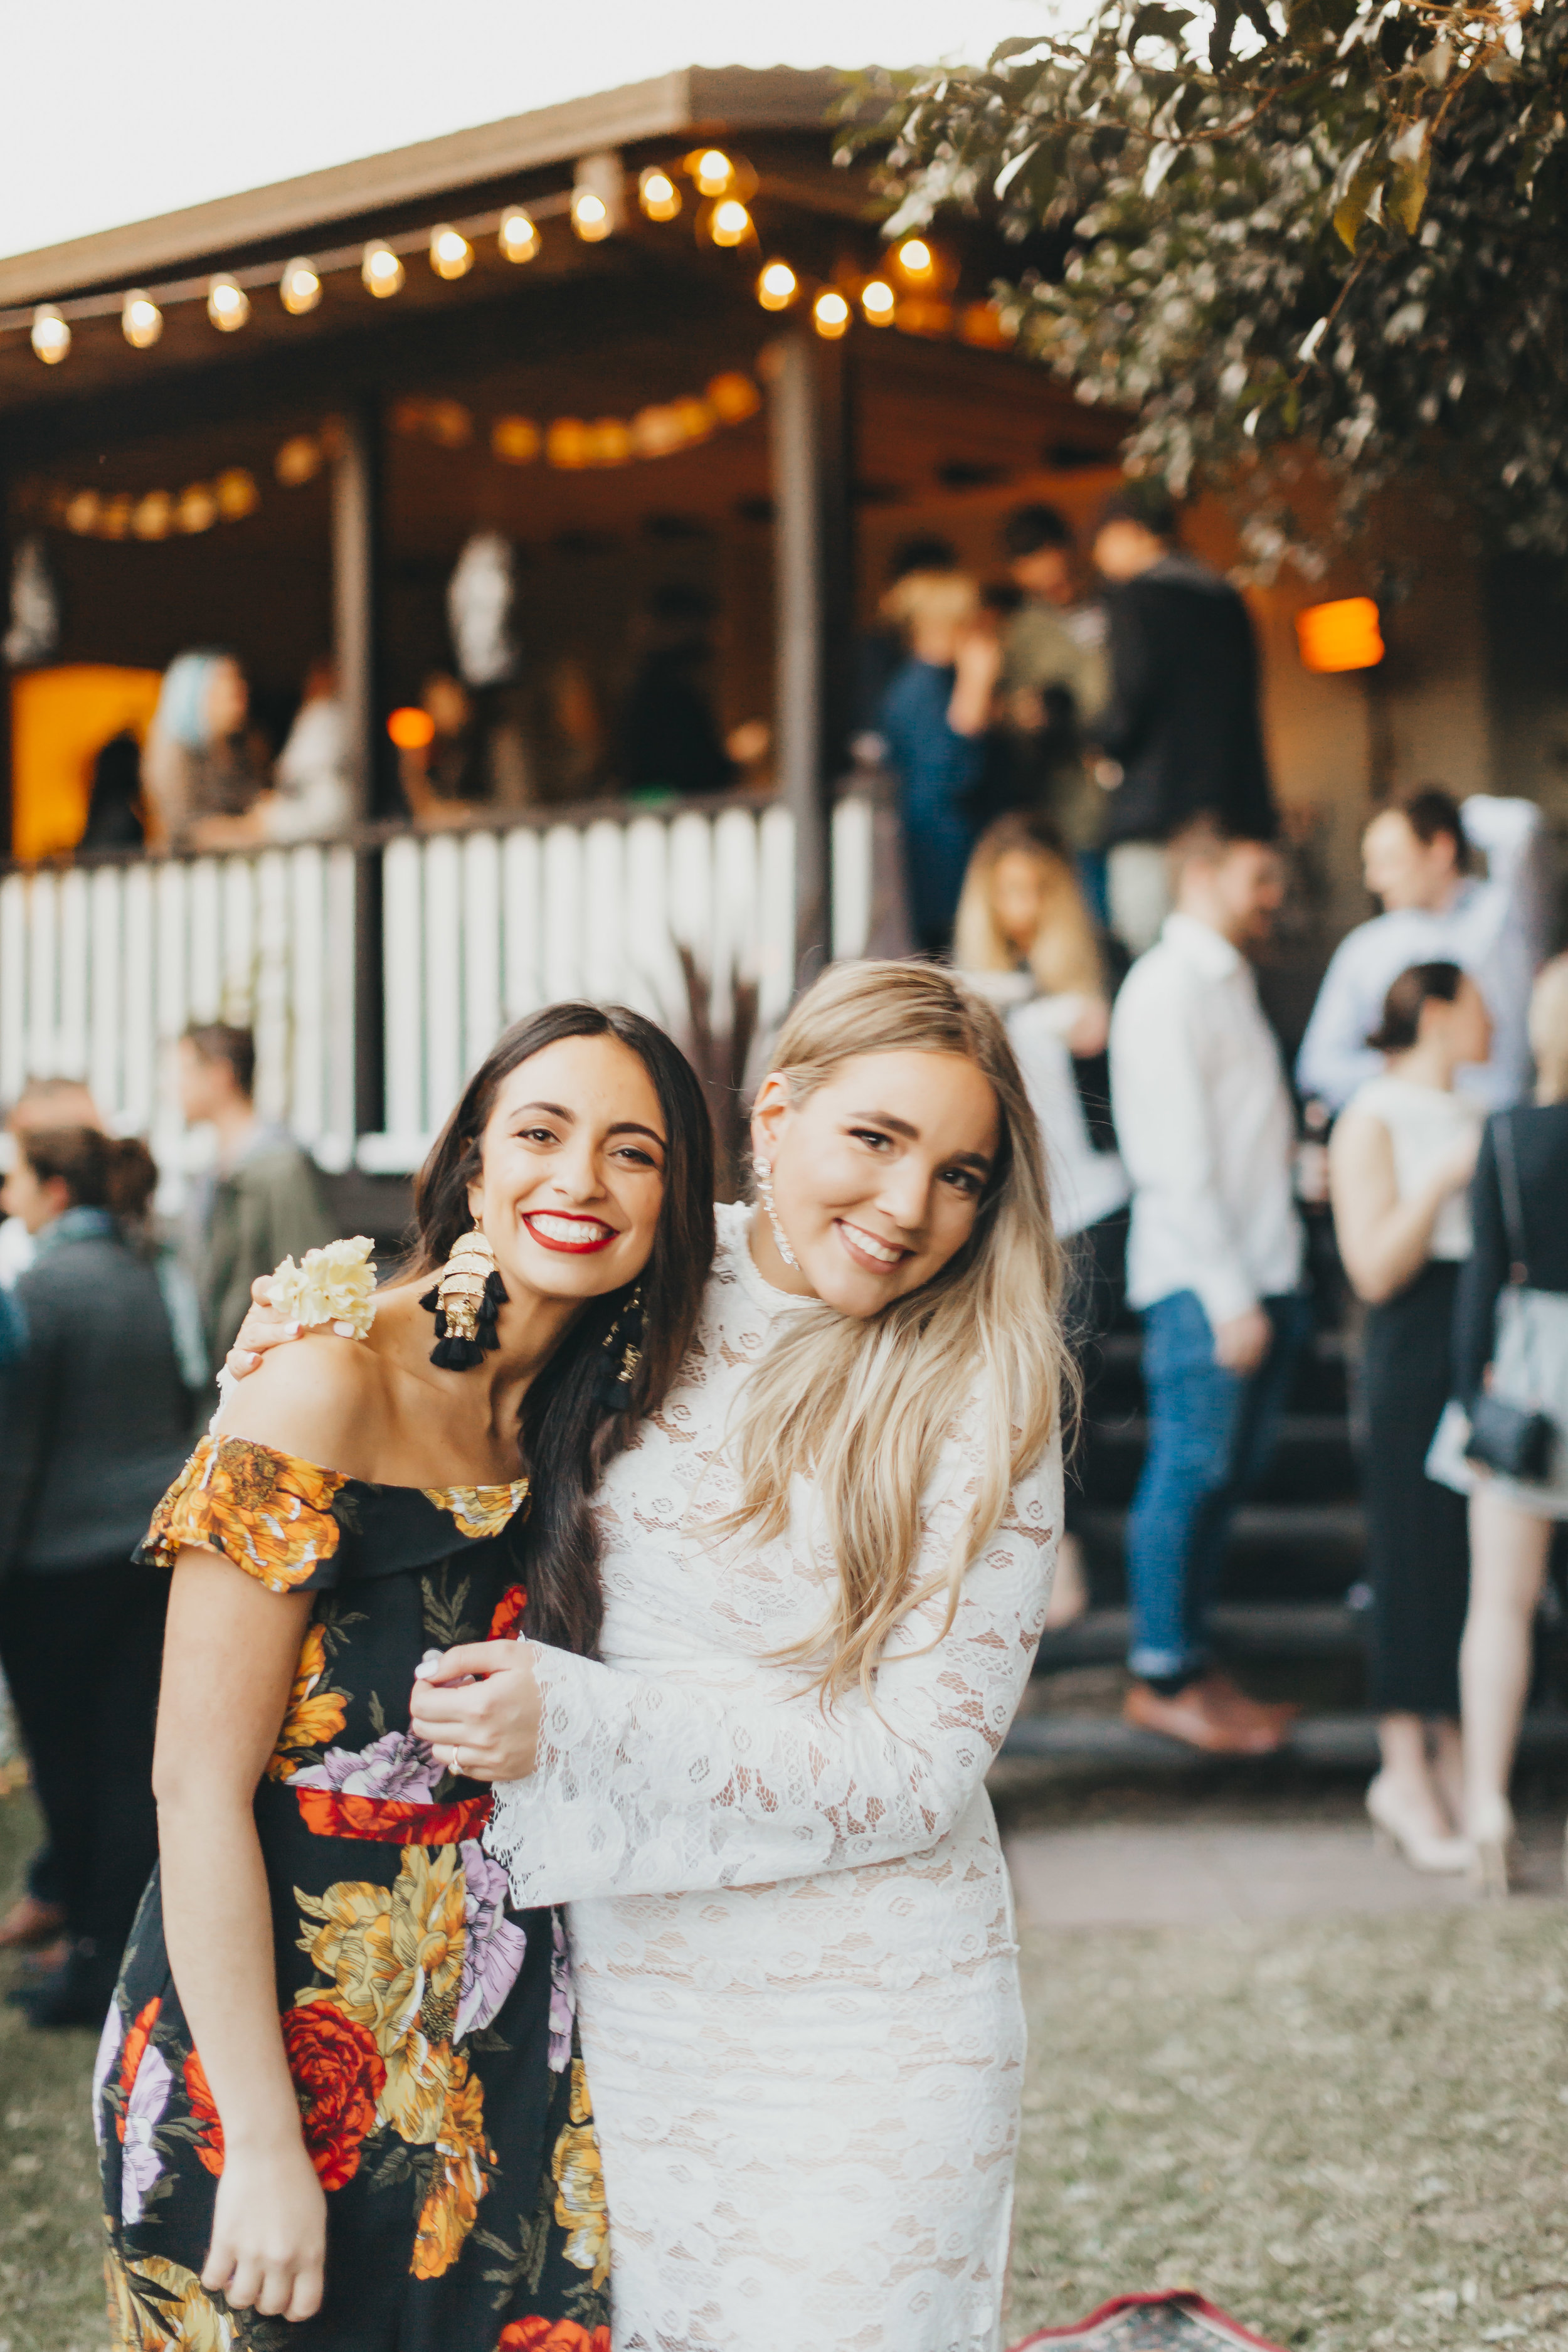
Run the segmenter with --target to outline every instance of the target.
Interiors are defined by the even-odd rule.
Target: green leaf
[[[1419,225],[1427,194],[1430,167],[1429,152],[1424,152],[1418,162],[1402,170],[1394,176],[1388,192],[1389,208],[1408,235],[1414,236]]]
[[[1372,207],[1373,196],[1381,192],[1381,168],[1375,163],[1368,163],[1355,173],[1333,213],[1333,226],[1346,247],[1354,254],[1360,231]]]

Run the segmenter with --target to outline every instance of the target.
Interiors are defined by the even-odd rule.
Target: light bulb
[[[217,509],[223,519],[230,521],[241,520],[256,510],[260,502],[258,490],[253,477],[247,468],[236,467],[221,472],[213,487]]]
[[[402,262],[387,244],[380,240],[373,240],[364,247],[362,263],[362,280],[374,296],[384,298],[395,295],[405,283],[405,271]]]
[[[213,278],[209,282],[206,308],[211,323],[222,331],[232,332],[242,327],[249,316],[250,305],[248,298],[234,278],[225,273]]]
[[[504,415],[496,419],[491,428],[490,444],[493,454],[502,462],[514,465],[529,464],[536,459],[542,447],[542,437],[538,425],[531,419],[519,415]]]
[[[96,490],[87,489],[77,493],[68,499],[64,510],[64,519],[67,528],[79,536],[91,535],[100,528],[102,504]]]
[[[180,495],[174,516],[174,526],[187,535],[199,534],[212,526],[217,520],[218,510],[216,500],[210,488],[206,484],[197,483],[188,486]]]
[[[733,425],[743,421],[756,412],[762,404],[762,396],[752,378],[741,372],[729,372],[714,377],[706,387],[706,402],[724,423]]]
[[[884,280],[872,278],[861,289],[860,300],[865,315],[873,325],[885,325],[892,322],[895,308],[895,299],[892,289]]]
[[[702,195],[710,197],[721,196],[728,190],[733,178],[733,167],[726,153],[717,149],[708,149],[689,158],[687,166]]]
[[[922,239],[912,237],[903,241],[897,249],[896,259],[899,267],[905,276],[910,278],[922,278],[930,276],[934,266],[933,255],[928,244]]]
[[[473,264],[474,255],[472,247],[460,231],[448,225],[440,225],[431,231],[429,251],[430,265],[442,279],[452,280],[466,275]]]
[[[275,454],[274,469],[277,479],[287,487],[299,487],[313,478],[321,469],[323,455],[320,442],[311,435],[298,435],[285,442]]]
[[[828,340],[837,340],[846,333],[850,320],[850,308],[845,295],[830,288],[819,295],[813,307],[813,322],[818,334]]]
[[[163,318],[159,307],[142,290],[132,290],[124,297],[121,316],[122,332],[127,342],[134,349],[146,349],[156,343],[163,331]]]
[[[715,245],[725,247],[734,247],[745,241],[752,234],[752,224],[747,207],[736,198],[727,198],[716,205],[710,222],[711,234]]]
[[[137,538],[149,541],[161,540],[168,536],[174,519],[174,501],[168,492],[154,489],[135,503],[131,518],[131,530]]]
[[[610,236],[614,225],[610,208],[603,197],[587,186],[578,186],[574,192],[571,204],[571,223],[579,238],[586,242],[601,241]]]
[[[309,260],[298,257],[288,264],[282,275],[279,287],[280,299],[286,310],[295,316],[304,315],[314,310],[321,300],[322,289],[319,276]]]
[[[512,263],[523,263],[534,258],[540,248],[539,233],[530,215],[524,209],[514,207],[503,214],[499,231],[499,246],[504,257]]]
[[[403,706],[393,710],[387,718],[386,731],[393,744],[399,750],[423,750],[434,740],[435,728],[433,719],[421,707]]]
[[[756,287],[757,299],[765,310],[775,311],[787,308],[795,299],[799,289],[796,275],[788,264],[781,260],[768,262],[760,273]]]
[[[54,366],[65,359],[71,346],[72,337],[71,329],[58,306],[45,303],[35,310],[30,341],[36,355],[46,364]]]
[[[639,205],[646,216],[658,223],[674,219],[681,210],[682,199],[680,192],[666,172],[657,167],[648,167],[640,173],[638,187]]]

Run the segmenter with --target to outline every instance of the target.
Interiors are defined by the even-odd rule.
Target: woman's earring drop
[[[797,1267],[798,1261],[784,1234],[774,1202],[771,1161],[763,1156],[754,1156],[753,1164],[757,1193],[772,1230],[775,1244],[784,1264],[792,1269]]]
[[[484,1352],[498,1349],[497,1316],[507,1297],[491,1244],[478,1225],[459,1237],[436,1286],[421,1297],[420,1305],[435,1313],[437,1342],[429,1360],[439,1368],[465,1370],[481,1364]]]

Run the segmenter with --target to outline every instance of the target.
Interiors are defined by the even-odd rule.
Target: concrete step
[[[1269,1603],[1242,1602],[1221,1605],[1215,1614],[1215,1633],[1219,1646],[1228,1657],[1356,1655],[1363,1646],[1364,1618],[1361,1612],[1336,1602]],[[1127,1650],[1129,1616],[1124,1609],[1092,1609],[1071,1625],[1043,1636],[1035,1672],[1042,1675],[1083,1665],[1121,1662]]]
[[[1260,1501],[1286,1503],[1352,1499],[1357,1490],[1357,1473],[1347,1421],[1343,1412],[1301,1412],[1285,1415],[1275,1456],[1258,1496]],[[1086,1496],[1094,1503],[1114,1507],[1131,1500],[1147,1447],[1150,1424],[1142,1411],[1100,1414],[1090,1423],[1073,1468]]]
[[[1321,1562],[1331,1553],[1335,1566],[1352,1570],[1364,1549],[1365,1532],[1363,1512],[1358,1502],[1346,1500],[1317,1503],[1250,1502],[1235,1512],[1232,1527],[1231,1553],[1310,1554]],[[1075,1522],[1090,1550],[1122,1553],[1127,1512],[1120,1507],[1086,1507]]]
[[[1211,1756],[1125,1722],[1118,1717],[1044,1713],[1022,1717],[1015,1722],[1000,1753],[1005,1759],[1082,1764],[1116,1771],[1153,1772],[1173,1769],[1235,1768],[1238,1760],[1235,1756]],[[1294,1725],[1277,1756],[1286,1760],[1321,1768],[1374,1769],[1378,1760],[1375,1717],[1368,1714],[1308,1716]],[[1568,1710],[1527,1716],[1521,1732],[1520,1753],[1523,1760],[1568,1757]],[[1268,1767],[1271,1758],[1243,1759],[1254,1768]]]

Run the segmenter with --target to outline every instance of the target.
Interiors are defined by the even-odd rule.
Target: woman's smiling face
[[[787,1290],[808,1291],[849,1317],[866,1318],[933,1278],[969,1240],[1000,1147],[1001,1125],[996,1097],[982,1069],[960,1055],[911,1050],[853,1056],[797,1104],[791,1101],[786,1079],[773,1074],[759,1093],[752,1123],[754,1151],[771,1163],[774,1208],[798,1266],[793,1273],[782,1258],[765,1217],[755,1229],[756,1255],[763,1274]]]
[[[613,1035],[562,1038],[520,1064],[501,1082],[481,1138],[482,1172],[468,1187],[468,1205],[490,1243],[508,1294],[587,1299],[617,1289],[643,1273],[650,1255],[664,1195],[667,1133],[656,1087],[637,1054]]]

